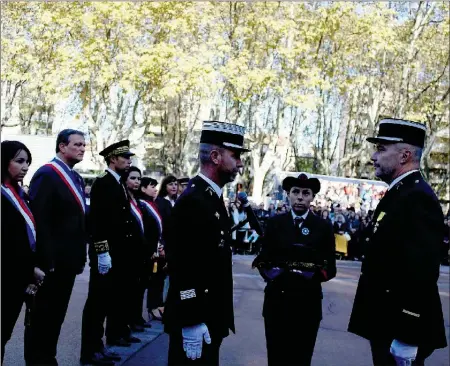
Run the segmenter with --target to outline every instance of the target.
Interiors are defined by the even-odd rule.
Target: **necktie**
[[[305,220],[301,217],[295,217],[294,221],[295,225],[295,229],[296,235],[297,238],[301,236],[301,225],[304,221]]]

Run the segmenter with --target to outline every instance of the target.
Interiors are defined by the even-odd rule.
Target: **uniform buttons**
[[[371,239],[367,238],[366,237],[366,241],[369,241]]]
[[[221,231],[221,235],[224,235],[224,233],[225,232]]]
[[[208,289],[205,289],[205,293],[208,293]]]
[[[391,290],[386,290],[386,293],[389,293],[390,291]]]
[[[285,291],[283,290],[281,292],[283,295]]]

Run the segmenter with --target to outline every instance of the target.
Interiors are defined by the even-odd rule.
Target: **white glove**
[[[203,323],[198,325],[187,327],[182,328],[183,348],[186,353],[187,357],[194,360],[201,357],[202,353],[203,339],[207,344],[211,344],[211,338],[207,326]]]
[[[108,252],[103,253],[99,254],[98,255],[98,269],[99,273],[103,275],[104,274],[108,273],[108,272],[112,266],[111,259],[111,258]]]
[[[400,341],[394,339],[392,343],[390,348],[390,352],[396,361],[397,365],[402,366],[408,366],[412,364],[412,361],[414,361],[417,355],[418,348],[417,346],[409,345]]]

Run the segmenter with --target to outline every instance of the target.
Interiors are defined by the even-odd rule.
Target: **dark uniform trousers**
[[[43,284],[36,294],[35,305],[33,313],[32,326],[25,328],[25,359],[28,365],[57,365],[56,357],[57,351],[57,345],[61,327],[64,321],[73,288],[76,275],[75,273],[57,269],[53,272],[47,273]]]

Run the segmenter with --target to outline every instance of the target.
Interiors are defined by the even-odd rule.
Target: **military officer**
[[[131,296],[128,290],[130,269],[134,264],[133,252],[140,246],[142,237],[139,226],[132,214],[129,197],[121,179],[121,175],[130,168],[132,153],[129,148],[129,140],[124,140],[109,146],[99,154],[104,157],[108,167],[105,172],[98,177],[93,184],[91,192],[90,225],[92,242],[89,251],[91,271],[88,296],[83,313],[82,332],[81,363],[88,364],[111,365],[115,361],[119,361],[120,357],[105,348],[102,340],[104,333],[103,323],[107,317],[106,336],[108,345],[114,345],[128,347],[133,343],[139,343],[139,339],[132,336],[128,324],[128,311]]]
[[[177,201],[172,212],[171,226],[168,237],[170,250],[169,264],[170,286],[164,315],[165,331],[170,335],[169,352],[169,365],[199,364],[204,365],[219,365],[219,349],[223,339],[229,334],[229,330],[234,330],[232,264],[231,259],[231,240],[229,220],[222,196],[222,188],[225,184],[233,181],[243,165],[240,157],[241,153],[249,151],[243,147],[245,129],[235,124],[215,121],[204,121],[201,135],[199,156],[200,164],[200,173],[190,181],[186,190]]]
[[[378,136],[366,139],[377,146],[372,158],[376,176],[389,184],[388,191],[379,203],[373,216],[371,233],[367,239],[367,249],[362,267],[348,330],[370,341],[374,365],[412,365],[423,365],[425,360],[435,349],[447,347],[441,303],[437,283],[440,270],[439,264],[440,258],[439,253],[442,240],[442,232],[441,228],[443,216],[438,199],[419,171],[421,157],[426,135],[426,127],[420,123],[396,119],[384,119],[380,121]]]
[[[283,180],[282,187],[287,192],[292,209],[288,212],[272,218],[268,220],[261,251],[254,263],[267,283],[263,309],[269,366],[288,365],[310,365],[322,314],[322,292],[321,283],[332,279],[336,274],[334,233],[331,224],[310,211],[310,205],[316,195],[320,190],[320,181],[316,178],[308,178],[306,174],[301,174],[297,177],[288,177]]]

